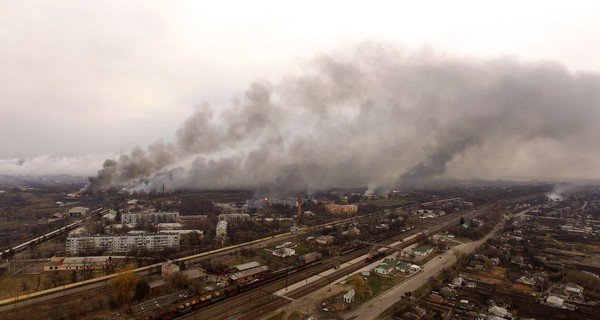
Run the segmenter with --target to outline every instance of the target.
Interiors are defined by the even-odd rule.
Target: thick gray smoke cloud
[[[216,109],[204,104],[180,127],[173,143],[158,142],[144,150],[138,148],[116,160],[107,160],[97,176],[89,179],[93,190],[124,183],[140,188],[157,188],[167,180],[170,188],[266,188],[284,192],[335,187],[412,187],[427,179],[443,175],[463,177],[503,177],[507,176],[548,177],[580,176],[588,172],[597,178],[600,169],[593,160],[600,149],[596,138],[600,124],[600,77],[595,74],[574,74],[559,65],[548,63],[526,64],[504,59],[485,61],[447,57],[430,53],[407,53],[388,45],[368,43],[349,51],[320,56],[310,63],[303,74],[290,76],[277,83],[254,83],[229,109]],[[579,167],[570,166],[574,160]]]

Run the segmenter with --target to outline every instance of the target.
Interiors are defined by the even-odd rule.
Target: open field
[[[468,274],[468,277],[491,283],[498,284],[502,284],[507,269],[501,267],[495,266],[487,271],[483,271],[471,273]]]

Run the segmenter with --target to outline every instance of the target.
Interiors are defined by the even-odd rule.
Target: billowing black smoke
[[[526,64],[508,60],[478,61],[417,53],[409,54],[387,45],[369,43],[359,46],[350,52],[321,56],[314,60],[303,74],[288,77],[278,83],[255,83],[230,107],[218,113],[208,105],[199,106],[177,132],[174,143],[157,142],[144,150],[138,148],[116,160],[107,160],[97,176],[90,179],[92,191],[123,184],[139,188],[155,188],[167,180],[170,188],[259,188],[287,192],[335,187],[412,187],[427,179],[442,175],[463,177],[544,176],[579,173],[568,165],[572,153],[579,162],[587,164],[600,145],[596,138],[600,124],[600,78],[595,74],[572,74],[559,65],[546,63]]]

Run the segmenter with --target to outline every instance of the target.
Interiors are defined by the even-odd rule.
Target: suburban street
[[[435,258],[429,261],[423,266],[423,270],[408,280],[382,294],[371,301],[357,308],[346,314],[345,319],[358,319],[359,315],[361,320],[363,319],[368,320],[375,319],[385,310],[392,306],[408,291],[414,291],[423,285],[432,277],[439,273],[442,269],[453,265],[456,261],[455,250],[468,254],[474,252],[476,248],[492,237],[502,224],[501,222],[481,240],[462,244],[453,247],[452,249],[440,254]]]

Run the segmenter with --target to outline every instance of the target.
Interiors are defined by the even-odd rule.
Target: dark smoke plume
[[[146,189],[159,187],[165,180],[173,188],[252,188],[284,192],[335,187],[413,187],[426,180],[440,176],[465,177],[553,177],[597,175],[600,169],[593,159],[600,155],[600,143],[597,137],[600,126],[600,77],[596,74],[574,74],[555,63],[522,63],[505,59],[485,61],[447,57],[430,53],[407,53],[388,45],[366,43],[348,52],[320,56],[311,62],[303,74],[290,76],[277,83],[255,83],[229,108],[218,113],[208,105],[201,106],[182,124],[173,143],[158,142],[144,150],[138,148],[116,160],[107,160],[97,176],[90,179],[90,189],[97,190],[115,185]]]

